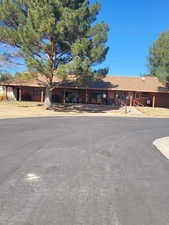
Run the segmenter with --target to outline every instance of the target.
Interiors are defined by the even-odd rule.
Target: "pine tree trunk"
[[[50,88],[51,87],[46,87],[45,98],[45,105],[48,109],[49,108],[52,106],[52,92]]]

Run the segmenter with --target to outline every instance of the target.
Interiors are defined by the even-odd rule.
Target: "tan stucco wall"
[[[7,99],[10,100],[16,101],[16,97],[14,93],[14,88],[12,87],[7,87]]]
[[[0,86],[0,100],[4,100],[6,97],[6,87],[2,86]]]

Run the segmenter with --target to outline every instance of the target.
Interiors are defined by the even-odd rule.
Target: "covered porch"
[[[109,100],[108,91],[106,90],[95,89],[81,88],[55,88],[52,93],[52,101],[55,103],[63,103],[81,104],[109,104],[108,98]]]
[[[162,107],[169,107],[169,103],[168,94],[164,93],[143,92],[129,91],[112,90],[112,89],[76,88],[56,87],[52,92],[52,103],[59,103],[64,104],[68,103],[73,104],[96,104],[111,105],[115,107],[120,107],[125,105],[132,106],[139,106]],[[45,87],[38,87],[16,86],[4,86],[1,91],[5,99],[13,101],[35,101],[44,102],[45,98]]]
[[[4,100],[13,101],[32,101],[43,102],[45,97],[45,88],[34,87],[30,87],[12,86],[3,86],[3,93],[0,94],[2,95]]]
[[[104,89],[78,88],[56,88],[53,90],[52,97],[52,101],[55,103],[59,103],[66,104],[64,103],[79,104],[96,104],[111,105],[120,107],[125,105],[130,106],[150,106],[154,107],[158,105],[159,101],[157,100],[159,99],[158,94],[154,93],[142,92],[126,91],[110,90]]]

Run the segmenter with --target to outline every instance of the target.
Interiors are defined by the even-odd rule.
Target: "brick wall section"
[[[24,99],[25,95],[29,94],[31,96],[32,100],[33,101],[37,101],[37,102],[41,101],[41,95],[39,96],[34,96],[33,89],[32,87],[22,87],[21,89],[22,97],[22,101]],[[40,89],[41,91],[41,88]]]
[[[161,107],[165,107],[169,108],[169,94],[163,93],[159,93],[157,94],[156,95],[156,105],[154,106]]]
[[[59,88],[55,88],[52,92],[53,97],[54,96],[57,96],[60,103],[63,103],[64,89]]]

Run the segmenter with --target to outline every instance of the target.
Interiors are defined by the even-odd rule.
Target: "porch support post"
[[[133,104],[133,95],[130,94],[130,108]]]
[[[65,88],[63,91],[63,104],[67,103],[66,102],[66,97]]]
[[[22,99],[22,91],[20,87],[19,89],[19,101],[23,100]]]
[[[5,95],[7,101],[8,99],[8,87],[6,85],[5,93],[6,97]]]
[[[154,108],[155,106],[156,97],[157,96],[153,95],[152,107]]]
[[[86,91],[85,100],[86,104],[88,104],[88,89],[86,87]]]
[[[41,102],[45,101],[44,100],[44,88],[41,88]]]

